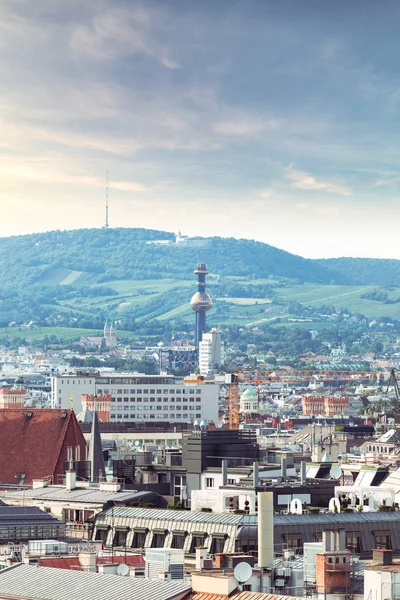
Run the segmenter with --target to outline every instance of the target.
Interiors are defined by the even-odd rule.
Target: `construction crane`
[[[321,382],[332,381],[336,382],[341,381],[355,383],[359,383],[367,381],[370,383],[384,383],[384,374],[377,372],[369,372],[346,370],[314,370],[282,369],[264,369],[262,370],[250,370],[236,371],[230,375],[230,381],[228,384],[228,407],[229,429],[238,429],[240,422],[240,383],[248,383],[256,385],[261,385],[268,382],[291,383],[306,383],[313,380]],[[396,379],[399,409],[400,411],[400,396],[398,383]]]

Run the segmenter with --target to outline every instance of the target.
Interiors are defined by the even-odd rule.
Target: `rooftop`
[[[168,600],[190,591],[190,585],[181,581],[166,582],[153,580],[136,579],[134,578],[54,568],[49,568],[20,564],[0,571],[0,586],[2,597],[7,595],[17,598],[41,600],[89,600],[147,600],[151,599]]]
[[[21,490],[8,490],[3,493],[2,497],[6,502],[8,498],[18,499],[18,498],[26,500],[29,499],[58,501],[79,502],[104,504],[110,501],[115,502],[122,502],[137,501],[141,498],[145,498],[149,492],[132,490],[119,492],[102,490],[100,488],[86,487],[78,487],[70,491],[63,486],[49,486],[42,488],[37,488]]]

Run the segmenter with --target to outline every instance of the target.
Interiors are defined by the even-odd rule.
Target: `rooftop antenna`
[[[108,169],[106,172],[106,212],[105,227],[106,229],[109,228],[108,211],[108,196],[109,182],[109,178]]]

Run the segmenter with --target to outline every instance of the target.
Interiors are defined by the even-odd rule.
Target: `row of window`
[[[176,398],[163,398],[159,397],[155,398],[156,397],[145,398],[139,397],[135,398],[123,397],[117,397],[116,400],[118,402],[130,402],[135,403],[148,402],[152,403],[156,402],[162,402],[166,403],[167,402],[174,403]],[[200,397],[195,398],[177,398],[176,401],[180,402],[193,404],[195,402],[202,402]]]
[[[152,532],[151,541],[147,538],[151,532],[147,529],[138,529],[134,531],[132,541],[129,547],[137,549],[144,549],[145,547],[158,548],[163,548],[171,532],[166,531]],[[128,528],[115,530],[110,546],[126,548],[128,534],[132,531]],[[213,554],[224,552],[225,544],[229,540],[229,536],[212,536],[209,552]],[[169,547],[176,549],[184,549],[189,533],[184,531],[180,532],[174,532]],[[206,545],[209,541],[209,537],[207,533],[202,534],[198,533],[191,536],[189,551],[191,553],[195,552],[196,547]],[[104,529],[98,528],[96,532],[96,539],[106,545],[109,537],[109,529]],[[146,542],[150,542],[150,546],[146,546]]]
[[[361,554],[363,550],[361,542],[361,533],[346,534],[346,549],[356,554]],[[376,532],[374,535],[375,548],[391,549],[391,538],[390,533],[382,532]],[[290,534],[285,537],[286,547],[294,549],[303,547],[304,540],[302,534]],[[322,542],[322,532],[314,533],[314,542]]]
[[[152,394],[159,394],[166,395],[170,394],[177,395],[185,395],[189,394],[190,395],[201,394],[201,389],[194,388],[192,389],[127,389],[116,389],[112,388],[108,389],[107,388],[103,389],[97,389],[98,394],[135,394],[145,394],[143,395]]]
[[[158,413],[157,415],[144,413],[139,414],[131,413],[130,414],[126,413],[124,414],[120,413],[118,414],[111,414],[109,419],[149,419],[147,418],[154,419],[157,417],[167,419],[178,419],[201,418],[201,413],[193,414],[195,413],[162,413],[164,414]]]
[[[110,409],[112,413],[118,410],[137,410],[137,412],[142,412],[143,410],[156,411],[166,410],[179,411],[184,410],[192,412],[196,410],[200,410],[202,408],[199,406],[184,406],[178,405],[169,407],[165,405],[160,405],[156,406],[150,405],[150,406],[146,404],[142,406],[124,406],[124,407],[117,405],[111,405]]]

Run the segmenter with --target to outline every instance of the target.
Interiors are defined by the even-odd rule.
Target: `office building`
[[[110,422],[127,422],[166,421],[170,422],[193,421],[197,419],[213,421],[218,420],[218,385],[213,381],[191,376],[184,379],[173,376],[167,376],[127,374],[115,374],[104,376],[97,372],[90,372],[78,371],[74,374],[57,376],[52,377],[52,407],[57,408],[67,408],[73,403],[75,412],[79,413],[82,409],[82,395],[89,396],[111,396],[110,409]]]

